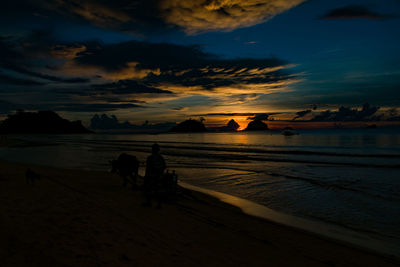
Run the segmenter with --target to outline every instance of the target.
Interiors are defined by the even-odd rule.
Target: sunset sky
[[[119,119],[139,124],[146,120],[153,122],[178,122],[188,118],[205,117],[205,123],[211,126],[223,124],[233,118],[243,127],[252,118],[280,121],[309,121],[320,124],[339,121],[400,121],[400,29],[400,0],[325,0],[163,0],[131,1],[125,0],[103,1],[75,0],[15,0],[0,4],[0,118],[16,109],[33,110],[53,110],[70,119],[80,119],[87,123],[94,114],[115,114]],[[340,111],[341,105],[349,108]]]

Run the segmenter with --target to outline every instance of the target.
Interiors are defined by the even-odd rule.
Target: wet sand
[[[0,266],[395,266],[399,263],[398,259],[383,256],[322,237],[243,214],[239,209],[221,202],[209,196],[188,190],[173,202],[164,204],[161,210],[141,206],[143,199],[140,192],[121,187],[121,179],[115,175],[104,172],[69,170],[0,161]],[[27,185],[25,179],[25,170],[29,167],[40,174],[42,179],[34,185]]]

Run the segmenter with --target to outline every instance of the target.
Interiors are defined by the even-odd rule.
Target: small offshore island
[[[268,125],[261,120],[257,119],[250,122],[246,128],[245,131],[260,131],[269,130],[269,129]]]
[[[170,129],[170,132],[194,133],[195,132],[238,132],[240,127],[238,123],[235,120],[231,119],[225,126],[209,128],[206,128],[202,121],[191,119],[182,122]],[[243,131],[262,131],[269,130],[268,125],[261,120],[257,119],[258,120],[252,120]]]
[[[204,124],[200,121],[190,119],[182,122],[170,129],[170,132],[207,132],[207,130]]]

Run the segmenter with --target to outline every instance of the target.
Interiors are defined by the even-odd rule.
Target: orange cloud
[[[115,81],[129,79],[142,79],[151,73],[155,75],[160,75],[160,69],[158,68],[154,70],[146,69],[141,69],[137,68],[138,62],[128,62],[126,68],[119,70],[116,71],[102,72],[102,77],[106,79]]]
[[[271,19],[276,15],[286,11],[296,6],[306,0],[166,0],[160,2],[159,6],[161,10],[164,20],[168,23],[183,27],[186,33],[193,34],[210,31],[231,31],[235,29],[252,26],[266,21]]]
[[[69,47],[69,46],[58,45],[53,47],[51,51],[51,56],[55,58],[59,59],[63,61],[62,65],[57,71],[62,73],[62,74],[71,76],[82,75],[93,77],[98,76],[105,80],[110,81],[115,81],[131,79],[142,79],[151,73],[155,75],[160,75],[160,68],[152,69],[148,69],[138,68],[137,66],[140,62],[127,62],[125,67],[120,69],[111,71],[107,70],[98,66],[82,66],[76,63],[74,60],[80,52],[84,51],[87,49],[85,45],[73,46]]]
[[[170,91],[183,97],[191,95],[199,95],[217,98],[221,101],[228,105],[238,104],[257,99],[259,95],[263,95],[280,92],[287,92],[292,90],[290,86],[302,80],[295,75],[289,75],[281,79],[277,71],[293,67],[293,64],[288,64],[271,67],[249,68],[226,68],[204,67],[199,69],[202,73],[201,77],[202,79],[231,81],[225,85],[219,85],[211,86],[202,84],[192,85],[179,84],[168,82],[163,82],[154,86],[160,89]],[[184,74],[192,70],[184,70],[178,73],[172,71],[168,71],[170,75],[181,76],[183,72]],[[197,77],[190,77],[190,81],[194,82]],[[252,81],[256,76],[257,80],[253,82]]]

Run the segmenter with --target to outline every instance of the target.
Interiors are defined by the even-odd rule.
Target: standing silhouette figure
[[[162,176],[166,167],[165,160],[160,154],[160,146],[156,143],[152,145],[152,154],[147,158],[146,165],[146,170],[144,180],[144,189],[146,201],[143,205],[146,206],[152,206],[152,199],[154,195],[157,200],[157,208],[161,208],[161,204],[160,185]]]

